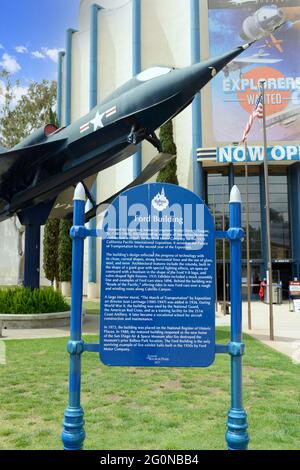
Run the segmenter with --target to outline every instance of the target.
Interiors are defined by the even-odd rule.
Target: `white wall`
[[[181,0],[142,0],[141,28],[142,32],[142,67],[143,69],[156,65],[161,65],[174,66],[180,68],[190,65],[190,11],[188,3]],[[178,175],[179,182],[182,186],[191,187],[192,181],[191,148],[192,150],[192,123],[191,106],[174,119],[174,136],[177,147],[177,151],[178,155],[177,159]],[[143,146],[143,165],[147,164],[155,154],[155,150],[147,142]]]
[[[0,264],[0,285],[16,285],[18,281],[18,235],[13,218],[12,218],[0,223],[0,239],[1,243]],[[43,269],[43,242],[42,244],[43,236],[43,226],[41,229],[41,244],[40,261],[41,285],[50,285],[49,281],[45,277]],[[25,233],[23,236],[23,248],[25,241]]]
[[[0,285],[13,285],[17,283],[17,279],[18,259],[18,238],[16,228],[15,230],[13,219],[8,220],[0,223],[0,237],[1,243],[0,266]]]
[[[71,121],[74,122],[89,112],[89,65],[90,43],[90,34],[88,29],[84,31],[79,31],[73,34],[72,41],[72,75],[71,98]]]

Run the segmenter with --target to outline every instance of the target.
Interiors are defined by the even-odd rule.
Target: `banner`
[[[241,44],[257,41],[240,56],[229,64],[212,82],[213,131],[215,142],[236,142],[240,141],[245,126],[259,93],[258,81],[263,78],[266,80],[266,122],[268,133],[268,140],[272,142],[294,141],[299,139],[300,113],[300,0],[208,0],[209,14],[209,26],[210,56],[220,55]],[[262,129],[261,124],[257,120],[254,124],[249,135],[249,141],[262,141]]]
[[[217,163],[237,163],[246,161],[250,163],[262,163],[264,160],[264,150],[263,146],[248,146],[247,151],[247,155],[245,155],[245,150],[244,146],[240,146],[236,147],[232,146],[225,147],[221,147],[217,148]],[[267,147],[267,160],[271,162],[292,161],[300,161],[300,146],[281,146]]]

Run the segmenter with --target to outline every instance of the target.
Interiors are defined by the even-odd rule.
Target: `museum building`
[[[253,13],[239,7],[229,8],[228,2],[199,0],[82,0],[80,4],[77,29],[67,29],[64,51],[59,53],[58,70],[58,117],[61,126],[66,126],[88,113],[98,103],[133,76],[152,66],[184,67],[230,50],[246,42],[239,30]],[[237,146],[254,105],[244,106],[245,97],[251,100],[244,88],[253,86],[255,79],[262,75],[274,89],[274,79],[283,90],[273,90],[277,97],[288,100],[289,89],[283,86],[283,58],[273,45],[266,43],[257,48],[254,44],[253,51],[244,53],[247,66],[236,64],[218,75],[173,122],[174,138],[177,148],[177,174],[180,185],[192,190],[203,198],[213,212],[218,230],[228,226],[228,200],[231,187],[237,184],[243,196],[243,220],[245,225],[246,193],[245,162]],[[286,81],[291,88],[290,93],[297,106],[292,109],[291,115],[282,114],[285,110],[267,107],[270,114],[268,131],[269,147],[277,146],[269,163],[269,179],[273,270],[278,271],[286,295],[289,280],[300,275],[300,170],[299,155],[300,113],[292,110],[299,108],[300,80],[295,57],[288,58],[294,69],[285,73],[295,78]],[[249,135],[249,145],[252,149],[248,164],[248,186],[251,276],[254,284],[266,276],[267,250],[264,175],[261,150],[262,134],[259,124],[254,123],[254,132]],[[99,203],[130,183],[155,155],[155,149],[146,141],[135,155],[98,175],[93,192]],[[85,251],[85,293],[92,297],[99,296],[100,274],[100,240],[86,240]],[[218,241],[217,250],[218,296],[222,298],[223,244]],[[229,296],[229,251],[226,247],[227,296]],[[246,242],[243,246],[243,278],[246,279]],[[300,42],[299,29],[292,28],[287,34],[297,34],[296,39]],[[261,60],[275,65],[261,68]],[[256,67],[250,64],[258,54]],[[288,47],[288,37],[281,43]],[[257,289],[254,285],[251,292],[256,295]],[[300,19],[300,1],[297,13]],[[241,15],[247,17],[242,24]]]

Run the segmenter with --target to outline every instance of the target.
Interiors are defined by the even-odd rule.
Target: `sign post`
[[[83,411],[80,402],[81,376],[81,355],[84,350],[84,344],[82,340],[82,307],[83,273],[84,243],[85,234],[84,229],[85,205],[85,191],[83,186],[80,182],[75,189],[74,200],[73,226],[70,234],[73,239],[72,248],[72,290],[71,311],[70,338],[67,348],[70,358],[69,389],[69,403],[64,414],[64,428],[62,434],[63,445],[65,450],[82,450],[85,437]]]
[[[247,431],[247,416],[243,407],[242,394],[242,356],[244,352],[244,345],[242,342],[242,307],[241,284],[242,239],[244,234],[241,225],[241,196],[238,189],[235,185],[232,189],[230,197],[230,221],[229,236],[231,241],[230,246],[230,253],[231,261],[230,265],[231,273],[231,341],[228,346],[228,351],[231,357],[231,407],[228,414],[226,440],[228,445],[228,450],[243,450],[247,449],[249,439]]]
[[[242,400],[242,357],[244,350],[242,339],[242,311],[241,244],[244,233],[241,226],[241,195],[236,185],[232,189],[230,199],[230,226],[228,231],[215,231],[214,220],[207,207],[197,195],[181,187],[167,184],[148,184],[133,188],[119,195],[106,210],[102,230],[85,228],[85,192],[81,183],[75,189],[73,226],[70,233],[73,240],[72,271],[72,296],[70,338],[67,349],[70,355],[69,402],[64,414],[63,445],[65,450],[82,450],[85,437],[83,411],[80,401],[81,373],[81,355],[85,352],[98,353],[103,364],[119,366],[182,367],[209,367],[213,362],[216,354],[229,354],[231,358],[231,407],[228,413],[226,439],[228,450],[246,450],[249,442],[247,419]],[[100,344],[86,344],[81,337],[84,241],[85,237],[102,237],[101,325]],[[215,242],[217,238],[230,241],[231,268],[231,339],[228,345],[215,344]]]

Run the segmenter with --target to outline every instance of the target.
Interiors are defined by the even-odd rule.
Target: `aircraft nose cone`
[[[210,81],[219,72],[229,63],[239,55],[252,44],[247,44],[239,47],[223,55],[191,66],[187,68],[187,72],[189,76],[189,82],[194,94],[196,93]]]
[[[224,67],[234,59],[248,48],[251,44],[245,44],[245,45],[237,47],[237,48],[230,52],[216,58],[210,60],[212,69],[215,69],[217,73],[221,71]]]

